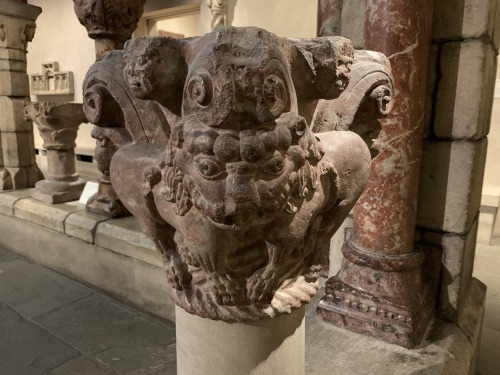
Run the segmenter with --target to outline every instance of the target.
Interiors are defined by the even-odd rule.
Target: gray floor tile
[[[108,369],[102,365],[92,360],[85,357],[79,357],[69,361],[58,367],[48,372],[43,375],[115,375],[116,373]]]
[[[155,320],[131,309],[125,307],[102,295],[95,294],[81,300],[65,306],[58,310],[35,319],[40,325],[80,350],[90,356],[115,348],[126,349],[138,349],[145,347],[163,349],[175,342],[175,331],[174,327]]]
[[[162,347],[141,347],[132,349],[116,348],[112,348],[97,355],[96,359],[120,374],[135,375],[176,375],[176,348],[174,343],[166,348]]]
[[[6,262],[14,260],[19,258],[20,257],[16,254],[6,250],[0,248],[0,263],[2,262]]]
[[[76,300],[80,299],[93,293],[90,289],[83,286],[52,271],[35,264],[30,263],[22,259],[18,259],[10,262],[0,263],[0,300],[8,305],[22,315],[29,318],[35,317],[61,307]]]
[[[73,348],[32,323],[28,321],[4,304],[0,304],[0,374],[5,375],[40,375],[80,354]]]

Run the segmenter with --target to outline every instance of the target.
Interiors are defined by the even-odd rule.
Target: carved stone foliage
[[[87,29],[89,37],[94,39],[99,38],[117,39],[124,41],[130,38],[143,12],[145,0],[73,0],[75,12],[81,24]]]
[[[47,149],[47,157],[48,171],[45,180],[39,181],[35,184],[35,188],[31,192],[32,197],[49,203],[60,203],[78,199],[84,187],[85,183],[76,172],[74,148],[79,125],[86,120],[81,103],[61,103],[47,102],[33,103],[27,102],[24,107],[25,117],[33,121],[38,127],[40,134],[44,141],[43,147]]]
[[[339,100],[348,94],[355,103],[369,102],[377,84],[350,87],[351,70],[355,72],[355,53],[349,40],[339,37],[304,39],[281,38],[261,28],[230,28],[218,29],[200,38],[178,39],[163,37],[136,38],[126,43],[125,50],[107,53],[90,68],[84,83],[84,109],[88,119],[95,124],[103,145],[102,158],[111,158],[110,177],[116,193],[154,242],[163,259],[172,297],[186,311],[204,317],[229,321],[240,321],[270,317],[289,312],[308,302],[317,291],[321,244],[335,232],[362,192],[370,169],[370,152],[363,139],[349,128],[348,119],[341,130],[327,123],[314,135],[310,123],[319,100]],[[382,69],[387,76],[377,83],[391,90],[390,68],[377,57],[370,69]],[[365,107],[351,104],[354,111]]]

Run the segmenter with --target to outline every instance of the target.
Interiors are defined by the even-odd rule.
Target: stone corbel
[[[390,110],[392,92],[390,66],[378,55],[368,62],[362,58],[355,60],[355,52],[350,41],[340,37],[305,39],[281,38],[262,29],[229,27],[214,31],[200,38],[178,39],[163,37],[136,38],[127,42],[123,51],[106,52],[90,69],[84,83],[84,110],[88,119],[96,125],[94,135],[98,139],[97,158],[99,165],[109,166],[109,181],[117,195],[154,243],[163,260],[171,296],[178,306],[179,321],[191,319],[184,312],[226,322],[247,322],[291,314],[294,326],[302,321],[305,305],[319,288],[318,276],[322,243],[336,231],[362,192],[369,174],[371,154],[363,138],[348,129],[356,122],[354,117],[343,127],[329,123],[314,133],[310,123],[320,99],[344,104],[336,113],[358,111],[362,107],[376,107],[380,115]],[[201,341],[191,350],[210,351]],[[196,326],[201,330],[211,325],[204,320]],[[185,327],[177,331],[181,338],[188,334]],[[378,68],[385,78],[374,79]],[[227,333],[231,324],[220,328]],[[258,350],[257,342],[248,350]]]

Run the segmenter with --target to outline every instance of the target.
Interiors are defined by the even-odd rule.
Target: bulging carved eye
[[[193,101],[198,105],[204,107],[208,106],[212,102],[213,94],[213,88],[212,81],[208,73],[204,72],[200,72],[190,78],[187,84],[187,91],[190,98]]]
[[[200,157],[195,159],[195,164],[197,169],[202,176],[208,179],[215,179],[223,175],[225,171],[217,162],[212,159],[208,157]]]
[[[285,109],[287,102],[288,95],[285,83],[282,79],[275,75],[271,74],[265,78],[263,86],[264,99],[267,105],[269,110],[273,116],[277,117],[281,115]]]
[[[273,175],[280,175],[283,171],[285,167],[285,161],[284,157],[280,154],[277,154],[265,163],[262,167],[262,171],[268,174]]]

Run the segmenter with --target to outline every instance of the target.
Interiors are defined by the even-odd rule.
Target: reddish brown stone
[[[410,1],[392,0],[384,2],[368,0],[367,5],[364,43],[366,48],[382,52],[388,56],[395,76],[397,97],[390,117],[382,121],[381,131],[373,146],[378,155],[372,160],[372,170],[364,193],[354,209],[354,226],[351,239],[344,245],[343,251],[345,258],[339,274],[328,281],[327,294],[320,304],[319,309],[324,318],[352,330],[370,334],[410,348],[419,342],[432,315],[436,283],[439,267],[429,261],[437,252],[432,249],[424,251],[414,247],[417,193],[422,151],[427,73],[431,35],[433,0]],[[424,269],[436,271],[424,275]],[[388,311],[397,317],[388,316]]]
[[[95,136],[102,145],[103,163],[98,159],[99,167],[106,171],[106,160],[111,159],[109,174],[117,194],[155,244],[163,259],[174,301],[188,312],[213,319],[237,321],[270,317],[289,312],[308,302],[319,286],[318,275],[322,245],[337,229],[361,193],[369,173],[370,153],[364,139],[350,129],[363,130],[354,113],[370,108],[381,114],[391,102],[392,84],[389,63],[378,53],[355,52],[350,41],[340,37],[297,40],[277,37],[261,28],[223,28],[199,38],[177,39],[160,37],[136,38],[126,43],[125,50],[106,53],[90,68],[84,83],[84,107],[87,117],[96,125]],[[337,110],[324,111],[318,100],[327,100],[338,106]],[[314,134],[310,122],[319,127]]]

